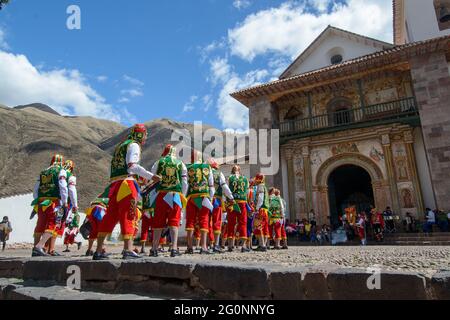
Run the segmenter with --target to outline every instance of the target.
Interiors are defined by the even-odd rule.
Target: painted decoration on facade
[[[408,181],[409,179],[408,161],[405,144],[401,143],[394,143],[392,147],[394,160],[395,170],[396,168],[396,174],[398,181]]]
[[[317,150],[313,150],[311,154],[311,165],[314,166],[319,167],[321,166],[323,162],[321,158],[320,152]]]
[[[402,189],[401,192],[402,207],[406,209],[408,209],[415,208],[413,195],[411,190],[409,189]]]
[[[378,162],[384,160],[384,156],[383,152],[378,150],[375,146],[373,146],[370,152],[370,158],[375,161]]]
[[[295,177],[296,177],[295,180],[296,190],[303,191],[304,191],[304,169],[303,158],[301,157],[295,157],[294,163]]]
[[[390,89],[386,89],[369,93],[367,95],[367,100],[370,105],[380,104],[381,103],[393,101],[398,100],[398,92],[396,88],[388,88]]]
[[[332,153],[335,156],[344,153],[359,153],[359,150],[357,144],[354,142],[344,142],[346,143],[341,143],[332,147],[331,149]]]

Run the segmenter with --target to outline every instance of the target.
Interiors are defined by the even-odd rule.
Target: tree
[[[0,11],[3,7],[3,6],[9,3],[9,0],[0,0]]]

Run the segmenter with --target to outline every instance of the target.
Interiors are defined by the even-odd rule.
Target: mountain
[[[48,106],[40,104],[34,104],[22,107],[10,108],[0,106],[0,172],[0,197],[4,197],[31,192],[35,182],[40,172],[49,165],[52,155],[60,152],[67,159],[75,161],[79,204],[80,208],[85,209],[91,200],[106,187],[109,181],[110,162],[115,146],[125,139],[130,129],[115,122],[88,117],[71,117],[61,116]],[[145,123],[148,131],[148,139],[143,148],[141,164],[149,171],[153,164],[160,156],[165,146],[169,143],[175,144],[179,143],[171,140],[172,133],[176,130],[188,130],[194,137],[194,128],[193,124],[178,122],[167,119],[159,119]],[[204,125],[202,130],[213,128],[210,126]]]
[[[56,153],[62,153],[66,159],[71,159],[75,162],[79,188],[80,206],[85,207],[91,200],[108,183],[109,166],[111,158],[110,154],[98,147],[101,142],[122,131],[125,127],[115,122],[87,117],[64,117],[50,111],[51,107],[43,108],[25,107],[27,108],[0,108],[0,168],[0,197],[31,192],[40,171],[49,165],[52,155]]]
[[[61,115],[59,113],[54,110],[50,107],[44,104],[39,103],[35,103],[33,104],[32,104],[16,106],[15,109],[19,109],[34,108],[38,110],[46,112],[57,115]]]

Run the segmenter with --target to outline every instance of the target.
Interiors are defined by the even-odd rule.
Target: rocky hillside
[[[0,196],[8,196],[32,191],[34,183],[40,171],[48,165],[54,152],[62,153],[68,159],[73,159],[77,167],[76,172],[80,186],[79,195],[81,205],[85,206],[96,193],[106,184],[111,156],[105,151],[98,147],[101,142],[126,128],[114,122],[86,117],[64,117],[44,109],[37,109],[33,107],[27,107],[18,109],[0,107],[0,166]]]
[[[61,116],[48,106],[40,104],[34,104],[14,108],[0,107],[0,173],[0,197],[8,196],[31,192],[39,172],[49,164],[52,155],[57,152],[63,154],[66,159],[72,159],[76,165],[76,174],[78,181],[78,188],[80,207],[85,208],[89,203],[108,183],[110,162],[114,147],[128,135],[129,129],[115,122],[87,117],[69,117]],[[149,169],[154,162],[159,158],[165,145],[170,142],[173,130],[188,129],[193,137],[193,125],[164,119],[160,119],[145,123],[149,133],[147,142],[143,149],[143,155],[142,164]],[[204,125],[204,129],[211,128]]]

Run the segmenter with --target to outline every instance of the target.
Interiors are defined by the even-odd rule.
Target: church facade
[[[400,216],[405,216],[408,211],[420,219],[426,207],[450,210],[450,28],[441,22],[446,20],[444,8],[448,7],[450,20],[450,5],[441,0],[394,1],[394,45],[330,26],[284,71],[279,80],[236,92],[231,95],[249,108],[250,127],[256,129],[279,129],[281,138],[280,155],[281,168],[278,174],[268,179],[268,183],[281,187],[289,208],[290,219],[305,218],[313,208],[319,223],[337,223],[338,216],[348,205],[356,205],[360,211],[371,205],[381,210],[389,206]],[[426,32],[421,28],[415,28],[417,10],[430,20],[424,28],[435,28]],[[256,165],[251,168],[252,176],[261,168]]]

